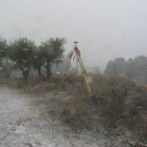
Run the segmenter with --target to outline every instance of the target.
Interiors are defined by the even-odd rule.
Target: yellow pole
[[[79,62],[81,68],[82,74],[84,78],[87,88],[88,93],[91,93],[91,89],[90,84],[89,84],[86,70],[82,60],[80,56],[78,56]]]

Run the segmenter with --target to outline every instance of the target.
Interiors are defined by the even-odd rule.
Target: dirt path
[[[69,131],[70,130],[68,127],[62,126],[58,119],[55,119],[43,117],[39,115],[41,110],[45,107],[44,106],[43,104],[37,107],[37,106],[32,104],[31,101],[31,96],[27,95],[20,94],[19,90],[12,89],[7,87],[4,87],[0,86],[0,146],[3,147],[23,147],[27,146],[32,147],[98,147],[98,146],[102,147],[109,146],[109,142],[108,144],[102,137],[99,141],[93,139],[91,134],[84,131],[77,135]]]

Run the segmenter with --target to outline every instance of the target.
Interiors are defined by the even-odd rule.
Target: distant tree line
[[[111,76],[120,76],[133,81],[139,84],[146,84],[147,82],[147,57],[145,56],[137,56],[139,57],[131,58],[130,59],[126,61],[124,58],[117,58],[114,60],[109,61],[107,65],[105,70],[105,74]]]
[[[46,76],[51,77],[51,67],[53,64],[57,64],[62,62],[63,56],[64,50],[65,52],[64,45],[66,43],[64,38],[50,38],[50,39],[40,43],[41,44],[37,46],[33,41],[28,39],[29,38],[20,38],[8,43],[6,39],[4,39],[0,38],[0,76],[9,76],[11,72],[12,69],[15,68],[20,69],[25,80],[26,79],[28,78],[30,74],[30,70],[32,69],[36,71],[37,71],[39,76],[42,76],[42,71],[41,69],[42,67],[46,69]]]

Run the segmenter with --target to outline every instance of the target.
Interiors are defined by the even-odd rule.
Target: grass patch
[[[87,95],[84,81],[82,80],[80,76],[74,76],[74,79],[71,75],[65,78],[65,81],[60,90],[68,92],[62,95],[59,91],[59,95],[54,94],[58,90],[61,77],[57,78],[47,79],[41,79],[37,77],[32,78],[27,80],[13,78],[9,79],[0,79],[0,83],[3,84],[14,87],[19,88],[30,94],[35,94],[37,97],[32,99],[32,104],[37,106],[44,105],[40,113],[41,116],[50,117],[56,118],[66,125],[69,125],[72,129],[76,130],[80,130],[87,129],[93,131],[99,131],[102,125],[103,126],[110,129],[109,130],[117,128],[121,126],[125,126],[137,133],[141,136],[146,136],[147,129],[146,124],[143,120],[146,120],[146,116],[142,114],[138,107],[145,111],[146,103],[146,94],[147,92],[146,87],[136,87],[133,83],[129,82],[117,77],[107,77],[103,75],[99,74],[91,74],[91,85],[93,96],[91,97]]]

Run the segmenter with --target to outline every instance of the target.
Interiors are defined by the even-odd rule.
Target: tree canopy
[[[26,38],[20,38],[10,43],[8,50],[8,56],[11,60],[15,62],[22,72],[24,77],[24,78],[28,78],[31,66],[33,65],[34,52],[35,46],[34,42],[33,42],[30,40]]]
[[[39,66],[37,67],[42,66],[46,68],[46,73],[49,78],[51,75],[51,65],[55,63],[56,64],[61,63],[62,61],[63,53],[65,49],[64,50],[65,39],[61,38],[50,38],[50,39],[46,41],[41,43],[39,47],[38,54],[37,53],[38,62],[36,62],[38,65]]]
[[[4,39],[0,38],[0,67],[3,66],[3,60],[4,60],[6,56],[7,46],[7,41]]]

